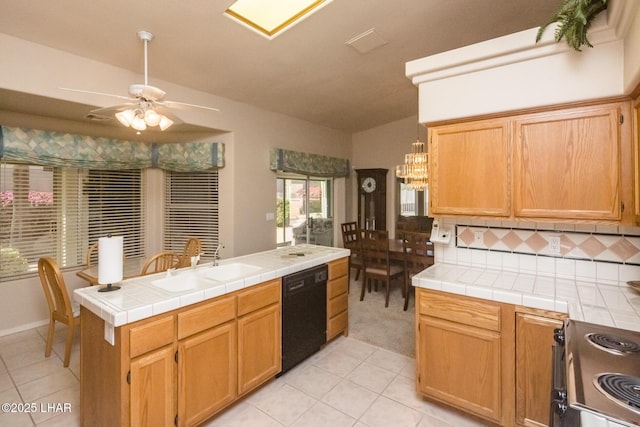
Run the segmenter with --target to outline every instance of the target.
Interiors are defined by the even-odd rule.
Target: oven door
[[[579,411],[573,408],[568,405],[564,353],[564,348],[563,344],[555,344],[552,348],[552,386],[551,395],[550,416],[549,427],[580,427],[580,420]]]

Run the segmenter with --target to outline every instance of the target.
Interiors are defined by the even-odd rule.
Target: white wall
[[[276,212],[276,174],[269,170],[269,148],[277,147],[348,159],[351,154],[351,135],[307,122],[166,82],[154,80],[153,84],[163,88],[174,99],[197,104],[218,106],[222,112],[214,114],[198,111],[181,111],[180,115],[184,122],[219,130],[225,133],[212,139],[226,143],[226,165],[220,172],[220,220],[221,240],[225,245],[223,258],[276,248],[275,221],[266,221],[266,213]],[[0,33],[0,50],[2,57],[0,64],[0,88],[93,105],[108,105],[103,97],[58,90],[59,87],[70,87],[109,93],[120,93],[133,82],[140,81],[141,75],[5,35]],[[0,283],[0,336],[46,321],[47,313],[39,281],[34,279]],[[159,204],[161,187],[159,181],[160,171],[151,171],[144,175],[154,192],[149,198]],[[85,284],[71,271],[67,271],[64,276],[70,288]],[[0,124],[12,113],[0,112]],[[154,247],[159,243],[151,238],[149,245]],[[335,205],[344,207],[344,201],[337,200]],[[151,205],[146,208],[152,211],[158,206]],[[155,214],[153,221],[160,221]]]

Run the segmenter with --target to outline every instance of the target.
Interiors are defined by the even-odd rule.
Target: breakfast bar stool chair
[[[75,310],[70,299],[64,279],[60,270],[55,261],[49,257],[44,257],[39,259],[38,264],[38,271],[40,279],[47,302],[49,308],[50,318],[45,351],[45,357],[49,357],[52,349],[55,329],[55,322],[58,321],[68,326],[64,362],[64,367],[68,367],[69,365],[74,332],[75,327],[80,325],[79,308]]]
[[[180,257],[179,267],[186,267],[191,265],[191,257],[201,255],[202,253],[201,247],[202,247],[200,238],[189,238],[186,243],[183,252]]]
[[[143,267],[141,271],[140,275],[145,275],[165,271],[169,269],[178,267],[180,261],[180,257],[174,252],[170,251],[164,251],[155,255],[146,262]]]

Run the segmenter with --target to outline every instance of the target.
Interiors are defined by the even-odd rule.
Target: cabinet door
[[[562,321],[529,314],[518,313],[516,319],[516,419],[519,424],[525,426],[547,426],[549,419],[552,361],[551,356],[551,348],[554,343],[553,336],[553,330],[562,326]]]
[[[429,129],[430,176],[429,191],[432,214],[487,215],[492,216],[509,216],[511,212],[510,195],[511,141],[508,120],[499,119],[436,127]]]
[[[208,418],[233,401],[236,396],[236,335],[235,322],[229,322],[180,341],[178,345],[179,352],[178,373],[178,412],[179,426],[191,426],[196,425]]]
[[[173,346],[167,346],[132,360],[130,367],[130,427],[137,427],[174,426],[175,414],[175,351]]]
[[[274,304],[238,318],[238,395],[244,394],[276,375],[281,369],[281,316],[279,304]]]
[[[502,386],[501,357],[501,338],[498,332],[476,328],[426,316],[420,316],[418,322],[418,390],[427,396],[500,423],[502,412],[502,401],[504,397],[501,393]]]
[[[519,217],[571,219],[621,220],[621,146],[619,116],[619,106],[602,107],[577,109],[553,113],[535,114],[516,121],[516,145],[514,159],[514,216]]]

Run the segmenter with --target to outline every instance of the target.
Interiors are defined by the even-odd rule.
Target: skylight
[[[225,11],[224,13],[259,33],[267,38],[271,39],[321,8],[333,0],[274,0],[270,1],[260,0],[238,0]]]

